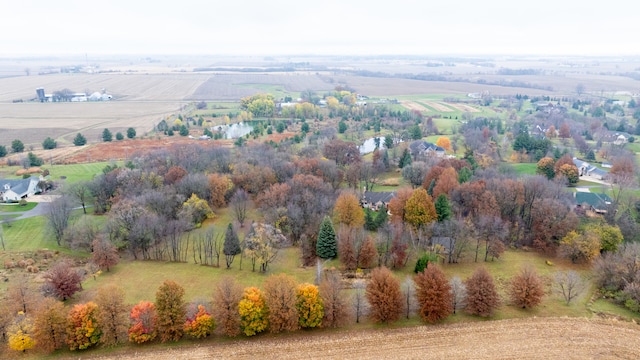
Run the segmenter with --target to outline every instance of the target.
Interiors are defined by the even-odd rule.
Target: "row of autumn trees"
[[[92,301],[66,308],[62,302],[51,298],[17,308],[15,303],[5,303],[0,314],[0,332],[12,350],[25,351],[35,347],[45,353],[59,349],[84,350],[100,344],[111,346],[129,341],[140,344],[158,339],[163,342],[179,340],[185,336],[198,339],[214,334],[232,337],[240,335],[251,336],[268,330],[273,333],[320,327],[340,327],[353,318],[357,323],[365,314],[375,323],[390,323],[417,312],[424,321],[432,323],[442,320],[458,310],[465,308],[467,313],[480,316],[492,316],[501,301],[492,278],[485,268],[480,267],[464,283],[458,276],[448,281],[439,266],[432,265],[402,284],[386,267],[375,268],[366,282],[358,280],[350,297],[343,289],[343,280],[336,271],[325,271],[318,286],[306,283],[298,284],[294,278],[285,274],[271,275],[264,281],[262,289],[255,287],[242,288],[232,277],[224,277],[215,286],[211,301],[184,302],[184,288],[172,281],[165,281],[156,292],[155,302],[141,301],[132,307],[126,305],[124,293],[118,286],[108,285],[100,288]],[[508,291],[511,303],[517,307],[530,308],[537,306],[544,296],[543,284],[537,274],[530,268],[525,268],[511,279]]]

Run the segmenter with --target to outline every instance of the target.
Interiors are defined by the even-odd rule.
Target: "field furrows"
[[[328,333],[277,335],[222,343],[196,345],[155,350],[120,353],[102,357],[98,359],[127,359],[131,358],[160,360],[187,359],[251,359],[267,357],[277,359],[413,359],[537,359],[545,358],[562,359],[637,359],[640,355],[640,328],[635,324],[600,319],[570,318],[529,318],[391,329],[340,331]]]

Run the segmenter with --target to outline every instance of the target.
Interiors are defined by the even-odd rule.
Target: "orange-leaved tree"
[[[494,311],[499,305],[499,297],[492,277],[484,267],[479,267],[474,272],[470,278],[466,280],[467,298],[466,300],[467,304],[466,311],[471,314],[485,317],[492,316]]]
[[[157,335],[157,317],[154,303],[147,301],[141,301],[133,307],[130,313],[131,325],[128,331],[130,341],[140,344],[145,342],[152,341]]]
[[[265,294],[265,299],[269,312],[269,327],[270,331],[275,333],[285,331],[292,331],[298,329],[298,313],[296,307],[296,281],[292,276],[281,273],[281,274],[269,276],[265,281],[263,286]]]
[[[374,322],[383,323],[390,323],[399,319],[403,310],[403,297],[400,286],[400,282],[396,279],[388,268],[384,267],[375,268],[371,273],[371,277],[366,287],[366,298],[370,306],[370,311],[369,315]]]
[[[346,226],[359,228],[364,225],[364,212],[357,197],[352,192],[342,192],[336,201],[334,207],[334,213],[336,220],[339,224],[345,224]]]
[[[532,308],[540,304],[544,295],[544,289],[542,281],[535,271],[531,266],[526,266],[520,270],[520,272],[511,279],[509,290],[509,294],[512,302],[517,306],[526,309]]]
[[[436,142],[436,145],[443,148],[447,151],[449,151],[451,148],[451,143],[448,137],[441,136],[443,137],[439,137]]]
[[[416,290],[416,294],[419,304],[419,312],[423,320],[432,323],[442,320],[449,316],[453,312],[451,287],[445,276],[444,272],[437,265],[433,265],[426,268],[421,272],[415,276]]]
[[[205,306],[199,303],[197,306],[197,312],[196,312],[190,316],[188,316],[184,326],[185,333],[195,338],[203,338],[208,336],[213,332],[215,323],[213,318],[210,313],[206,310]]]
[[[96,303],[92,302],[86,302],[88,303],[74,305],[68,315],[67,336],[67,342],[71,350],[83,350],[95,345],[99,342],[102,332],[97,317],[98,307]]]
[[[66,343],[66,311],[62,302],[52,298],[44,298],[40,303],[38,308],[34,314],[34,339],[38,345],[38,348],[48,353],[55,351],[64,347]]]

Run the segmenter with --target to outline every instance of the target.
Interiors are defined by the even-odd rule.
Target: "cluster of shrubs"
[[[601,291],[604,297],[609,298],[635,312],[640,312],[640,244],[636,243],[630,243],[621,247],[614,252],[605,253],[594,261],[595,284]]]

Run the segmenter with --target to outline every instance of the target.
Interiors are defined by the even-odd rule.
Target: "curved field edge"
[[[326,331],[319,331],[312,334],[303,332],[275,335],[262,335],[252,339],[225,340],[218,339],[196,344],[139,346],[116,350],[104,355],[93,354],[93,359],[152,359],[157,360],[172,359],[250,359],[261,358],[268,353],[268,358],[287,359],[306,359],[313,358],[336,359],[369,359],[373,358],[396,359],[440,359],[444,358],[463,359],[530,359],[551,358],[574,359],[596,358],[601,359],[637,359],[640,355],[640,327],[636,323],[602,319],[554,317],[499,320],[465,323],[408,327]]]

